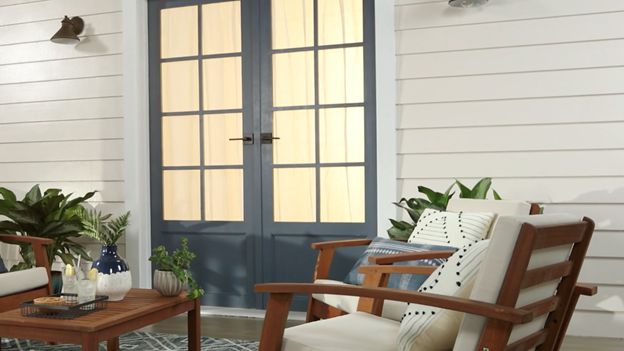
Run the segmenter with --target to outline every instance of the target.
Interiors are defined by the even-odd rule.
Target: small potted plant
[[[124,234],[126,229],[129,225],[130,211],[114,219],[107,222],[111,217],[111,214],[104,215],[94,209],[87,210],[83,208],[78,211],[78,215],[84,228],[80,234],[99,241],[102,245],[101,254],[99,258],[93,261],[92,267],[98,270],[99,274],[97,286],[97,294],[109,296],[109,301],[121,301],[132,286],[132,281],[130,269],[125,259],[118,255],[116,241]]]
[[[190,290],[187,296],[190,299],[195,299],[204,294],[204,290],[198,286],[189,271],[191,261],[195,258],[195,254],[190,251],[187,245],[187,238],[182,237],[182,247],[173,251],[171,257],[163,245],[153,249],[154,254],[148,259],[161,267],[154,271],[154,288],[164,296],[177,296],[185,289],[188,283]]]

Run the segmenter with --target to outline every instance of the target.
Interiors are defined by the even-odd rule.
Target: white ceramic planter
[[[154,279],[153,283],[154,287],[161,295],[166,296],[176,296],[180,294],[187,287],[187,282],[182,282],[170,271],[154,270]]]
[[[106,274],[98,273],[97,288],[97,295],[105,295],[109,297],[108,301],[119,301],[123,299],[132,286],[131,271],[126,271],[110,274]]]

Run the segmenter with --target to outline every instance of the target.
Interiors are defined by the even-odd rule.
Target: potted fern
[[[182,237],[182,247],[173,251],[171,257],[166,249],[163,245],[153,249],[153,255],[148,259],[161,267],[154,271],[154,288],[164,296],[177,296],[185,289],[188,283],[190,290],[187,296],[190,299],[198,298],[204,294],[204,290],[198,286],[188,269],[190,268],[190,262],[195,258],[195,254],[190,251],[187,245],[187,238]]]
[[[80,236],[80,232],[83,228],[76,212],[83,208],[81,204],[93,196],[95,191],[70,199],[73,194],[64,195],[61,189],[47,189],[42,193],[39,185],[34,185],[25,195],[23,199],[18,200],[14,192],[6,188],[0,187],[0,234],[4,234],[30,236],[50,239],[54,242],[46,247],[49,267],[52,268],[56,258],[60,258],[65,264],[74,264],[77,256],[81,255],[84,260],[92,261],[83,246],[74,240]],[[19,253],[23,260],[9,269],[15,271],[29,269],[35,266],[35,259],[31,245],[27,243],[8,241],[20,246]],[[55,293],[60,292],[62,287],[61,271],[53,270],[52,275],[53,288]]]
[[[129,225],[130,211],[112,220],[108,221],[112,216],[111,214],[104,215],[94,209],[87,210],[83,208],[77,212],[84,229],[80,234],[99,241],[102,245],[101,254],[99,258],[93,261],[92,268],[96,268],[98,272],[97,294],[109,296],[109,301],[121,301],[131,288],[132,284],[131,272],[128,265],[124,258],[118,255],[117,246],[117,242]]]

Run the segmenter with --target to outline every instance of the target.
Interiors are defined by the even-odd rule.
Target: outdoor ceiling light
[[[82,31],[84,27],[84,21],[79,17],[74,17],[70,19],[66,16],[65,16],[61,23],[63,24],[60,29],[54,34],[50,40],[55,43],[62,44],[75,44],[81,41],[78,36]]]
[[[449,0],[449,5],[453,7],[461,7],[465,8],[476,7],[486,4],[489,0]]]

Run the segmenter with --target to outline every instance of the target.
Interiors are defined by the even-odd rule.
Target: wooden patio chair
[[[46,246],[54,242],[50,239],[26,236],[8,235],[0,234],[0,242],[22,242],[31,243],[36,263],[36,268],[19,271],[0,274],[0,313],[19,308],[19,303],[43,296],[47,296],[53,294],[51,279],[51,272],[48,261]]]
[[[498,216],[539,214],[540,206],[523,201],[503,200],[484,200],[457,198],[453,198],[448,202],[447,212],[492,212]],[[358,297],[318,293],[310,295],[307,309],[306,322],[329,318],[355,312],[358,304]],[[311,247],[319,251],[312,281],[317,284],[340,285],[347,285],[341,281],[329,279],[329,274],[334,253],[339,248],[369,245],[373,239],[356,239],[313,243]],[[380,265],[390,265],[396,262],[425,259],[440,258],[446,258],[452,254],[454,251],[417,252],[404,256],[399,255],[394,257],[385,256],[380,260],[370,262]],[[405,303],[387,301],[385,306],[384,317],[396,320],[400,319],[406,307]],[[492,232],[496,221],[496,217],[490,228],[490,233]]]
[[[500,217],[498,225],[478,266],[480,270],[471,281],[463,281],[464,290],[450,297],[432,292],[421,292],[375,287],[269,283],[256,285],[255,292],[270,294],[259,351],[340,350],[382,351],[399,350],[419,351],[456,350],[522,351],[535,348],[539,351],[559,350],[579,292],[596,292],[593,286],[576,284],[593,232],[594,222],[587,218],[582,219],[570,215],[554,214],[550,215]],[[362,297],[358,312],[285,329],[289,307],[295,293],[329,293]],[[384,300],[404,301],[411,303],[402,322],[380,317]],[[434,284],[433,280],[454,275],[455,262],[467,265],[474,260],[460,261],[464,250],[458,250],[444,266],[438,267],[425,284]],[[448,323],[450,311],[460,311],[461,325],[413,325],[414,321],[426,317],[434,323]],[[398,269],[411,269],[419,267],[371,266],[362,268],[387,280],[388,273]]]

